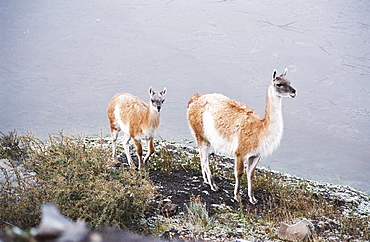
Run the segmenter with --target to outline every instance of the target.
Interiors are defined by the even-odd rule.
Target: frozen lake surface
[[[7,1],[1,0],[0,11],[0,131],[5,132],[16,129],[20,133],[30,129],[40,138],[46,138],[48,133],[56,133],[63,129],[69,133],[77,132],[84,135],[98,135],[101,129],[105,136],[109,133],[106,112],[107,104],[115,94],[128,92],[148,101],[147,88],[152,85],[156,90],[168,89],[157,136],[167,140],[180,141],[186,139],[193,140],[186,121],[186,108],[188,100],[195,92],[202,93],[218,92],[252,106],[260,115],[264,115],[266,89],[274,67],[281,73],[287,66],[289,70],[287,77],[298,92],[296,99],[283,99],[284,136],[280,147],[269,157],[261,160],[260,165],[306,178],[349,185],[370,193],[370,2],[357,0],[261,1],[171,0],[157,1],[137,0],[123,1],[113,0],[101,1],[41,0],[29,1],[25,0]]]

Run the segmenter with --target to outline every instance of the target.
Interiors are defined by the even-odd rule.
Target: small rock
[[[165,216],[166,217],[170,217],[176,214],[177,214],[178,210],[178,206],[176,204],[168,203],[160,210],[161,215]]]
[[[54,204],[44,204],[42,208],[42,212],[41,223],[35,231],[35,238],[38,240],[51,240],[56,239],[59,241],[82,241],[88,235],[88,230],[86,224],[82,221],[73,222],[67,218],[62,215]]]
[[[293,225],[289,225],[283,222],[280,224],[280,228],[278,234],[279,238],[294,241],[307,239],[311,236],[312,232],[313,224],[309,221],[307,219],[303,219],[303,220]]]
[[[171,203],[171,200],[167,198],[164,199],[159,202],[160,205],[163,205]]]

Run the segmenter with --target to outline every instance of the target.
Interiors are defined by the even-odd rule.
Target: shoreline
[[[261,173],[271,173],[275,176],[277,176],[289,185],[296,186],[303,182],[311,192],[321,194],[327,194],[327,199],[335,200],[340,204],[348,203],[357,204],[358,212],[359,214],[368,215],[370,214],[370,194],[369,194],[351,186],[313,180],[300,177],[283,172],[274,170],[261,166],[257,166],[256,171]],[[174,149],[175,153],[177,148],[186,154],[192,156],[199,153],[196,146],[189,146],[193,142],[189,141],[179,142],[175,141],[155,140],[156,153],[158,153],[158,146],[171,145]],[[233,158],[210,152],[210,154],[223,161],[214,163],[217,166],[222,166],[222,168],[233,172]],[[91,145],[101,145],[106,148],[110,148],[111,142],[110,137],[97,138],[91,137],[85,137],[84,141]],[[130,146],[131,154],[132,156],[135,149],[132,144]],[[122,143],[120,137],[117,141],[118,148]],[[143,142],[143,149],[145,153],[147,147]],[[124,152],[121,150],[120,154],[124,157]]]
[[[96,165],[81,170],[81,161],[86,162],[85,158],[76,160],[72,158],[68,173],[85,174],[87,169],[99,169],[100,174],[106,175],[105,171],[111,171],[115,174],[147,174],[140,177],[147,182],[154,194],[150,199],[149,208],[141,215],[141,220],[150,230],[152,236],[168,239],[181,239],[187,241],[193,239],[221,239],[225,241],[235,241],[240,238],[249,239],[253,241],[264,241],[279,240],[277,236],[280,223],[293,224],[306,219],[312,224],[313,239],[332,241],[336,241],[344,239],[368,238],[367,234],[355,228],[366,228],[369,224],[368,217],[370,213],[370,195],[349,186],[316,181],[295,176],[263,167],[257,167],[254,177],[255,183],[255,193],[258,203],[254,204],[249,203],[246,192],[247,181],[243,179],[241,190],[242,202],[236,202],[233,195],[234,183],[234,160],[228,157],[210,153],[210,163],[213,176],[220,189],[216,192],[212,191],[203,181],[197,148],[187,144],[160,140],[155,142],[155,153],[150,159],[150,163],[144,172],[136,172],[128,167],[126,158],[120,145],[118,161],[111,161],[111,142],[109,137],[88,137],[80,136],[73,138],[64,133],[59,136],[55,136],[51,142],[43,142],[41,152],[43,157],[47,160],[49,148],[58,150],[53,159],[58,158],[60,149],[67,154],[82,151],[87,154],[94,154],[102,158]],[[15,161],[7,163],[5,159],[0,159],[0,179],[5,173],[11,183],[15,178],[24,179],[32,175],[23,164]],[[198,206],[196,215],[206,216],[206,225],[200,225],[193,221],[189,223],[189,207],[193,205]],[[163,214],[163,209],[168,205],[176,208],[174,214],[170,215]],[[56,170],[55,166],[41,166],[45,171],[49,169]],[[136,163],[135,150],[131,145],[131,153]],[[63,172],[54,175],[64,179]],[[28,148],[36,151],[39,146],[32,146]],[[87,156],[90,162],[94,160],[91,156]],[[66,164],[62,158],[62,164]],[[63,165],[64,169],[68,167]]]
[[[347,220],[353,217],[361,218],[366,221],[370,213],[370,195],[349,186],[330,183],[301,178],[296,176],[262,167],[257,167],[253,180],[274,179],[273,184],[258,185],[255,194],[259,202],[255,205],[250,204],[246,196],[246,187],[242,187],[243,203],[238,203],[234,200],[232,195],[234,180],[233,176],[234,166],[234,159],[210,152],[210,157],[212,175],[223,192],[212,192],[207,184],[203,184],[201,172],[196,173],[192,170],[188,172],[174,169],[167,175],[161,175],[163,171],[154,172],[154,176],[160,176],[153,180],[159,188],[158,192],[163,195],[172,203],[178,206],[179,210],[186,214],[187,204],[191,201],[190,197],[199,196],[209,214],[213,217],[217,217],[224,213],[234,213],[239,210],[253,214],[252,210],[258,210],[257,214],[263,213],[252,219],[259,218],[251,224],[257,223],[259,227],[276,232],[278,224],[258,217],[265,213],[269,213],[270,209],[287,210],[291,209],[289,204],[277,205],[275,199],[279,200],[279,187],[300,191],[313,199],[313,203],[320,200],[331,205],[336,212],[341,214],[343,220]],[[316,239],[324,239],[328,241],[338,241],[339,228],[343,222],[340,217],[330,215],[326,217],[324,211],[315,215],[310,212],[292,217],[288,216],[279,222],[294,223],[307,218],[313,225]],[[245,235],[252,236],[250,241],[271,241],[269,236],[258,231],[253,232],[256,228],[242,219],[242,225],[230,240],[225,238],[223,234],[230,234],[232,225],[220,232],[214,228],[204,234],[194,231],[189,232],[189,228],[183,229],[180,224],[175,224],[167,233],[173,232],[175,236],[184,234],[183,239],[194,238],[216,238],[227,241],[236,241],[236,237]],[[186,158],[191,159],[198,156],[197,148],[184,143],[157,140],[155,145],[157,157],[151,159],[156,163],[156,159],[160,159],[161,149],[165,148],[167,153],[178,159]],[[310,206],[307,204],[302,204],[298,198],[291,197],[290,202],[292,206]],[[110,141],[109,137],[102,140],[98,139],[99,145],[105,145],[109,149]],[[246,185],[245,179],[241,185]],[[284,192],[280,194],[290,195]],[[121,152],[122,157],[126,156]]]
[[[341,180],[340,178],[336,179],[327,179],[323,177],[310,178],[310,175],[305,176],[304,174],[302,175],[296,175],[289,173],[291,172],[286,172],[282,170],[278,170],[272,169],[273,171],[289,174],[298,178],[309,180],[316,181],[320,183],[324,183],[342,186],[347,186],[359,191],[360,191],[368,195],[370,195],[370,190],[367,191],[365,188],[357,187],[347,183],[350,183],[344,181],[346,180],[342,180],[345,182],[340,182]],[[188,146],[197,149],[197,147],[194,141],[189,139],[183,139],[179,140],[181,141],[164,139],[160,136],[154,140],[157,142],[161,142],[162,141],[172,143],[177,143],[181,145]],[[86,138],[97,139],[102,139],[106,142],[112,142],[110,141],[110,137],[109,135],[103,136],[105,137],[100,137],[97,135],[93,136],[86,136]],[[258,165],[257,167],[264,167],[267,169],[271,169],[267,167],[269,166],[262,166]],[[222,154],[216,152],[219,156],[223,157],[226,157]],[[145,142],[143,142],[143,147],[145,147]],[[212,147],[211,152],[215,152]],[[234,159],[231,157],[227,157],[232,159]],[[273,156],[273,154],[269,156]],[[120,136],[119,139],[120,141]]]

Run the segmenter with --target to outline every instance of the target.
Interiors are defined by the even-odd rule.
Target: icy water
[[[349,185],[370,193],[370,127],[370,2],[366,0],[322,0],[294,1],[250,0],[246,1],[186,0],[129,1],[115,0],[100,1],[42,0],[0,0],[0,131],[5,132],[16,129],[19,133],[31,129],[37,137],[46,138],[48,133],[56,133],[61,130],[88,135],[108,134],[107,105],[114,94],[127,92],[148,101],[147,89],[152,85],[156,91],[166,86],[168,90],[162,112],[162,122],[157,136],[172,141],[192,140],[186,120],[186,105],[193,93],[208,93],[219,92],[253,107],[260,115],[264,115],[266,89],[274,67],[281,73],[288,66],[288,77],[298,92],[296,99],[283,99],[285,130],[281,145],[271,156],[262,160],[260,165],[306,178]]]

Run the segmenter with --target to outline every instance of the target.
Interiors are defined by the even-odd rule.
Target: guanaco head
[[[160,112],[162,105],[164,102],[165,101],[164,96],[165,95],[167,91],[166,86],[162,91],[158,92],[154,92],[153,87],[149,87],[148,94],[149,92],[150,100],[150,104],[153,108],[159,112]]]
[[[284,72],[279,76],[277,76],[277,70],[275,69],[273,70],[272,77],[272,84],[274,88],[276,95],[282,97],[287,97],[294,98],[296,95],[296,90],[291,86],[290,81],[289,81],[285,78],[288,70],[287,71],[287,67]]]

